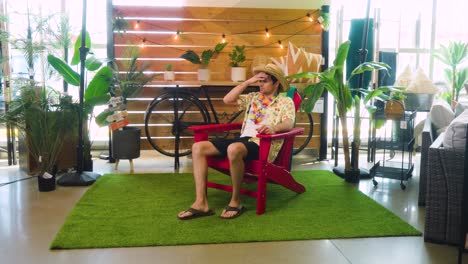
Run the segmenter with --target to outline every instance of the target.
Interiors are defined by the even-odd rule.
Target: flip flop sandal
[[[246,211],[246,207],[245,207],[241,205],[239,208],[235,207],[227,206],[224,208],[225,212],[237,212],[237,213],[229,217],[226,217],[220,216],[220,218],[225,219],[232,219],[236,218],[240,216]]]
[[[210,216],[215,214],[214,213],[211,209],[206,212],[199,210],[191,207],[184,211],[185,212],[190,212],[191,214],[191,215],[183,217],[176,216],[181,220],[189,220],[206,216]]]

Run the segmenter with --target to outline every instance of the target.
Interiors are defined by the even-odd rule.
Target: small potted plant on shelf
[[[164,76],[164,80],[167,81],[174,81],[175,79],[175,74],[173,70],[172,64],[167,64],[165,69]]]
[[[210,49],[202,51],[201,55],[198,55],[194,50],[188,50],[183,54],[180,57],[192,63],[201,66],[198,70],[198,81],[210,81],[210,71],[208,68],[211,59],[215,59],[219,54],[223,50],[227,44],[227,43],[219,43],[213,48],[215,49]]]
[[[386,119],[399,120],[404,117],[405,111],[404,99],[407,97],[401,92],[399,91],[392,91],[389,98],[386,102],[385,105],[385,115]]]
[[[231,73],[231,80],[235,82],[241,82],[246,80],[246,68],[241,66],[242,63],[246,60],[245,53],[245,45],[240,46],[236,45],[232,51],[228,55],[230,59]]]

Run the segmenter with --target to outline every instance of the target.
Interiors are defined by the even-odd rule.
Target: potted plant
[[[384,111],[386,119],[397,120],[399,120],[404,117],[405,111],[404,99],[407,97],[401,92],[399,91],[392,91],[389,98],[386,102],[385,105],[385,111]]]
[[[322,72],[307,72],[289,76],[287,78],[318,78],[320,82],[306,86],[302,93],[303,98],[307,98],[303,102],[303,107],[310,113],[325,89],[334,96],[337,109],[337,114],[341,123],[342,135],[345,163],[345,180],[354,183],[359,181],[359,173],[360,175],[359,162],[360,132],[361,120],[360,116],[361,98],[360,94],[352,96],[353,89],[349,88],[349,79],[355,76],[365,72],[377,70],[386,70],[390,67],[385,63],[365,62],[354,68],[348,80],[344,80],[344,66],[348,53],[351,42],[348,40],[340,45],[333,65]],[[389,99],[385,92],[396,90],[390,87],[381,87],[372,91],[359,88],[354,90],[365,96],[363,104],[367,104],[372,98],[379,97],[383,100]],[[347,113],[354,108],[354,122],[352,146],[353,162],[351,160],[350,146],[348,136],[348,132]],[[375,106],[367,105],[367,109],[371,112],[375,111]]]
[[[454,103],[458,101],[460,92],[464,85],[464,84],[468,82],[468,67],[460,68],[458,67],[468,59],[468,43],[457,42],[455,41],[450,41],[448,46],[441,45],[439,49],[433,52],[432,55],[446,65],[450,67],[444,71],[446,81],[448,82],[451,88],[451,95],[447,98],[450,105],[454,106]]]
[[[245,53],[245,45],[240,46],[236,45],[232,51],[228,55],[230,59],[231,73],[231,80],[234,82],[241,82],[246,80],[246,69],[245,67],[241,67],[241,64],[246,60]]]
[[[21,88],[20,96],[10,102],[10,108],[0,118],[1,121],[6,122],[17,127],[23,139],[27,140],[26,145],[28,152],[32,157],[37,165],[32,173],[38,177],[38,185],[39,191],[50,191],[55,190],[56,182],[57,164],[64,140],[74,132],[70,129],[69,124],[77,119],[76,110],[76,104],[73,103],[70,96],[61,94],[51,89],[44,87],[38,87],[34,80],[29,80],[30,84]]]
[[[175,79],[175,74],[173,70],[172,64],[167,64],[165,69],[164,76],[164,80],[167,81],[174,81]]]
[[[198,81],[210,81],[210,71],[208,68],[211,59],[215,59],[228,43],[225,43],[218,43],[213,49],[209,49],[202,51],[201,55],[198,55],[194,50],[188,50],[183,54],[180,57],[192,63],[201,66],[198,70]]]
[[[153,74],[149,75],[144,72],[149,68],[150,64],[145,64],[141,66],[137,64],[139,54],[137,49],[129,49],[126,56],[132,58],[124,62],[123,66],[124,70],[120,70],[116,63],[112,63],[113,73],[113,83],[109,91],[112,96],[108,103],[108,108],[96,116],[96,123],[100,126],[109,125],[112,131],[112,157],[116,159],[116,169],[120,159],[129,159],[131,167],[129,171],[133,172],[133,164],[132,160],[140,156],[140,138],[141,132],[139,127],[128,126],[129,122],[127,116],[127,99],[135,96],[139,94],[145,85],[152,81],[157,76]]]

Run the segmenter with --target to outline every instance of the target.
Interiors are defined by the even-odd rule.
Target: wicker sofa
[[[425,206],[426,204],[427,177],[428,171],[428,164],[429,160],[428,155],[430,147],[436,138],[436,132],[432,124],[431,118],[427,117],[424,124],[423,130],[421,136],[421,146],[420,169],[419,187],[418,204],[420,206]]]
[[[427,153],[427,162],[424,166],[426,171],[425,177],[425,183],[423,183],[426,205],[424,238],[426,241],[450,244],[456,245],[460,238],[460,224],[463,189],[465,159],[465,151],[466,145],[465,141],[467,126],[466,120],[467,120],[468,111],[466,111],[459,117],[464,122],[459,122],[458,118],[454,120],[444,133],[441,133],[430,146]]]

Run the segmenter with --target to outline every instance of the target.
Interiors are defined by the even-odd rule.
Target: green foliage
[[[183,54],[180,57],[194,64],[198,64],[202,67],[207,67],[209,64],[211,59],[215,59],[219,53],[223,50],[228,43],[227,42],[225,43],[219,43],[213,48],[215,49],[210,49],[202,51],[201,55],[198,55],[195,51],[191,50],[188,50]]]
[[[468,43],[457,42],[455,41],[450,41],[448,46],[441,45],[440,48],[432,53],[432,56],[440,61],[450,68],[445,69],[444,72],[446,81],[450,84],[451,88],[451,96],[449,100],[451,101],[453,100],[458,101],[460,91],[463,87],[464,83],[468,82],[468,67],[460,69],[457,67],[468,59]]]
[[[61,148],[65,138],[72,135],[73,131],[69,126],[77,121],[78,116],[77,105],[73,103],[72,98],[67,95],[60,94],[51,89],[38,87],[34,81],[30,81],[30,84],[21,88],[21,95],[10,102],[10,109],[0,117],[0,122],[6,122],[17,127],[20,132],[27,141],[28,151],[34,159],[38,165],[37,171],[37,175],[41,175],[45,172],[52,173],[54,165],[56,165]]]
[[[230,64],[231,67],[240,67],[241,63],[242,63],[246,60],[245,53],[245,45],[240,46],[236,45],[232,51],[228,55],[231,61]]]
[[[371,91],[362,88],[354,89],[349,89],[349,80],[355,75],[376,70],[382,70],[386,71],[390,68],[386,63],[366,62],[359,65],[353,70],[349,79],[345,81],[344,76],[344,67],[346,58],[347,58],[351,42],[348,40],[340,45],[333,65],[322,72],[309,72],[292,75],[286,78],[318,78],[319,82],[307,86],[302,93],[303,101],[303,107],[307,112],[311,112],[315,104],[319,99],[325,90],[332,94],[335,100],[337,107],[337,113],[341,122],[345,160],[345,170],[348,171],[358,169],[357,163],[351,167],[349,151],[348,132],[346,116],[349,110],[354,107],[355,113],[353,140],[359,149],[360,135],[360,111],[361,97],[357,95],[353,97],[351,92],[355,91],[365,96],[363,102],[366,105],[372,98],[379,98],[383,100],[389,99],[385,92],[394,90],[394,88],[385,87],[381,87],[375,90]],[[370,111],[375,110],[371,105],[366,108]],[[358,158],[357,156],[354,161],[357,162]]]
[[[173,71],[173,67],[172,64],[167,64],[165,70],[168,71]]]

